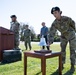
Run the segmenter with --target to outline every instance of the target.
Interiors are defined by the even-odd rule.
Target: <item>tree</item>
[[[24,37],[23,32],[25,27],[25,23],[21,22],[20,25],[20,40],[23,41],[24,41]]]

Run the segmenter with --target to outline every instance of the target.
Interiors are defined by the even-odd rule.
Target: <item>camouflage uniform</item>
[[[31,50],[31,33],[30,29],[25,29],[24,32],[24,40],[26,49],[26,51],[28,47],[27,44],[29,45],[29,49]]]
[[[14,32],[14,43],[15,49],[20,49],[18,48],[19,44],[19,28],[20,24],[16,21],[17,22],[11,22],[11,25],[10,30]]]
[[[54,36],[57,30],[59,30],[61,33],[61,42],[60,47],[61,45],[62,58],[62,62],[64,65],[66,56],[66,51],[65,50],[68,42],[69,42],[70,48],[70,56],[71,64],[73,64],[74,66],[75,62],[75,56],[76,44],[75,31],[75,25],[74,21],[70,18],[65,16],[61,16],[61,19],[59,20],[55,19],[55,20],[52,24],[51,28],[50,29],[49,38],[51,43],[53,43],[54,39]]]

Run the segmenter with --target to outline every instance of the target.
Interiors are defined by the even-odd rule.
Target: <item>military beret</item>
[[[17,18],[16,15],[11,15],[11,18],[15,17],[16,18]]]
[[[51,13],[52,15],[54,11],[60,11],[60,8],[58,7],[54,7],[51,9]]]

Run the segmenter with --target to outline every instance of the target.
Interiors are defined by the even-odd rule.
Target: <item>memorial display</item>
[[[6,62],[4,61],[9,62],[7,61],[11,62],[11,58],[13,62],[15,60],[18,61],[16,60],[21,60],[21,50],[13,50],[14,48],[14,33],[8,29],[1,27],[0,28],[0,62]],[[12,55],[12,53],[13,53],[13,54]],[[16,57],[15,58],[15,56],[16,56]]]

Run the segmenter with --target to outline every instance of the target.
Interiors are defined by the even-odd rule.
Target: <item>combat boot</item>
[[[71,66],[70,71],[72,72],[76,71],[75,70],[74,64],[71,64]]]
[[[62,71],[64,68],[64,64],[62,64]],[[59,71],[59,68],[56,70]]]
[[[49,46],[46,46],[48,51],[49,50],[50,50]]]
[[[62,64],[62,71],[64,68],[64,64]]]

